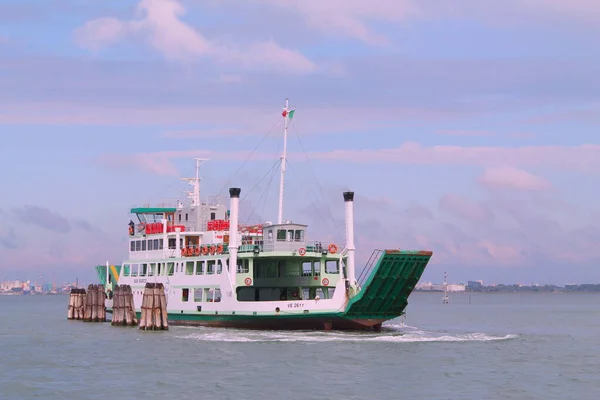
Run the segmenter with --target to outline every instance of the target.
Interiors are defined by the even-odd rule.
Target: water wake
[[[480,342],[510,340],[517,337],[517,335],[492,335],[484,333],[453,333],[429,331],[406,325],[391,324],[384,325],[381,333],[363,332],[317,331],[260,331],[236,329],[212,328],[185,328],[181,330],[194,330],[186,335],[178,335],[177,338],[204,341],[227,342],[390,342],[407,343],[430,342]]]

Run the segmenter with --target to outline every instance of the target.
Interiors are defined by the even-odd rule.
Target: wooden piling
[[[83,313],[83,303],[86,293],[85,289],[75,288],[70,291],[69,299],[68,314],[67,319],[72,320],[82,320],[84,316]]]
[[[168,330],[168,322],[166,306],[166,301],[164,287],[163,283],[146,283],[143,295],[142,304],[142,312],[141,314],[139,328],[143,330]]]
[[[133,293],[129,285],[117,285],[113,294],[113,313],[111,325],[118,326],[136,326],[138,323],[135,313],[135,307],[133,297]]]

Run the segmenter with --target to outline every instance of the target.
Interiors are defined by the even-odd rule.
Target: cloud
[[[494,215],[490,209],[486,206],[459,195],[447,194],[440,199],[439,205],[442,210],[459,217],[460,218],[472,222],[486,223],[494,219]]]
[[[600,145],[590,144],[567,146],[548,145],[544,146],[504,147],[455,146],[443,145],[424,147],[416,143],[409,142],[395,148],[391,148],[371,150],[349,150],[343,149],[324,152],[315,152],[308,154],[311,158],[323,160],[338,160],[368,163],[378,163],[383,162],[392,163],[426,165],[462,165],[495,166],[508,165],[519,166],[532,166],[592,172],[597,172],[600,167]]]
[[[89,232],[96,231],[89,222],[81,219],[69,219],[57,212],[53,212],[47,208],[31,205],[26,205],[19,208],[13,208],[12,212],[12,216],[22,223],[36,226],[47,230],[53,232],[64,234],[71,232],[73,228],[81,229]]]
[[[493,134],[487,131],[475,130],[438,130],[433,133],[435,133],[440,135],[459,136],[475,136],[477,137],[482,136],[490,136]]]
[[[502,166],[500,167],[494,167],[486,169],[482,175],[478,178],[478,182],[485,186],[493,188],[505,188],[521,190],[543,190],[551,188],[552,186],[548,180],[534,175],[526,171],[510,166]]]
[[[193,27],[180,18],[186,13],[183,6],[178,0],[140,0],[136,10],[136,19],[123,21],[112,17],[102,18],[89,21],[75,31],[75,41],[81,46],[90,50],[98,50],[107,46],[129,38],[143,38],[154,48],[163,54],[167,59],[185,62],[193,61],[205,57],[233,65],[240,65],[246,68],[274,69],[280,72],[308,73],[316,70],[316,65],[298,52],[281,47],[272,40],[250,44],[238,47],[209,40]]]
[[[373,22],[384,22],[395,23],[402,22],[417,11],[414,1],[400,0],[373,0],[366,2],[362,0],[339,0],[317,1],[295,0],[282,1],[274,0],[262,0],[262,2],[290,10],[303,16],[309,26],[324,32],[356,39],[371,45],[389,45],[389,38],[373,29]]]
[[[18,249],[20,241],[13,226],[7,228],[6,232],[0,232],[0,248],[9,249]]]
[[[508,186],[519,189],[540,190],[549,187],[543,180],[517,168],[523,166],[591,173],[597,173],[600,168],[600,145],[554,146],[498,147],[439,146],[425,147],[415,143],[406,143],[397,148],[370,150],[335,150],[309,153],[289,152],[288,159],[303,163],[307,158],[324,161],[349,161],[357,163],[392,163],[412,165],[462,165],[492,167],[480,177],[480,183],[490,186]],[[197,149],[177,151],[167,151],[129,155],[107,154],[100,156],[99,161],[108,167],[132,167],[162,175],[178,175],[177,169],[171,160],[183,158],[202,157],[223,160],[247,160],[251,150],[243,151],[222,152]],[[273,153],[257,151],[251,155],[250,161],[273,160]]]

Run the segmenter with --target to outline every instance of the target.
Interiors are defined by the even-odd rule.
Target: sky
[[[241,219],[246,222],[277,221],[278,159],[282,146],[282,112],[287,97],[296,111],[289,129],[284,218],[309,224],[309,239],[344,243],[344,190],[355,191],[355,225],[358,267],[363,266],[375,248],[431,249],[434,253],[421,281],[441,282],[445,270],[451,282],[481,279],[486,283],[600,283],[600,211],[598,207],[600,160],[600,99],[599,2],[595,0],[466,0],[456,1],[412,0],[250,0],[243,2],[228,0],[0,0],[0,181],[0,279],[94,280],[96,264],[120,264],[127,256],[127,228],[130,207],[184,198],[187,185],[178,178],[194,175],[194,156],[210,159],[201,168],[203,197],[221,195],[227,200],[227,187],[241,187]]]

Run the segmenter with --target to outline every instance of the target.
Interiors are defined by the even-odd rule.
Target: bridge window
[[[148,249],[149,251],[153,250],[153,240],[148,240]]]
[[[237,273],[248,273],[249,271],[249,260],[247,259],[238,259],[237,262]]]
[[[215,220],[216,218],[216,214],[215,212],[211,212],[210,217],[211,220]]]
[[[304,240],[304,230],[296,230],[294,240],[296,241],[303,242]]]
[[[286,231],[283,229],[278,229],[277,232],[277,240],[280,241],[285,241],[286,239]]]
[[[332,274],[339,273],[339,266],[337,261],[335,260],[330,260],[326,261],[326,273]]]
[[[141,246],[142,246],[141,250],[144,251],[146,250],[146,240],[142,240],[141,242]]]
[[[141,251],[141,244],[139,240],[138,239],[135,243],[135,247],[136,251]]]
[[[130,251],[133,251],[131,252],[135,251],[135,241],[130,241]]]

